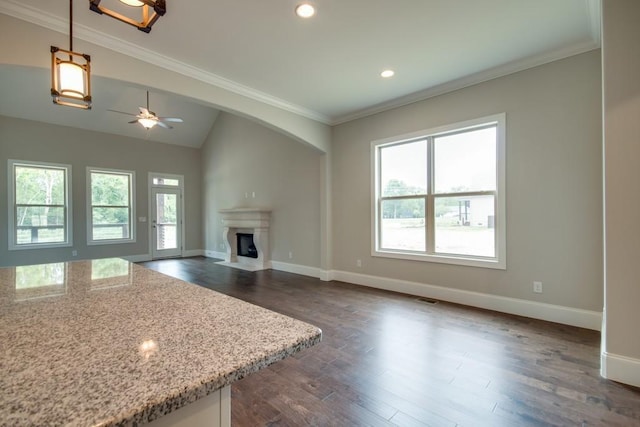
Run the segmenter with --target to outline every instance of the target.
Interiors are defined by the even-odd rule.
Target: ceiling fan
[[[139,107],[140,114],[135,114],[114,110],[107,110],[109,111],[136,117],[136,119],[127,123],[133,124],[138,123],[148,130],[152,128],[156,125],[166,129],[172,129],[173,127],[166,122],[182,123],[184,119],[173,117],[158,117],[155,112],[151,111],[149,108],[149,91],[146,91],[146,101],[147,99],[146,107]]]

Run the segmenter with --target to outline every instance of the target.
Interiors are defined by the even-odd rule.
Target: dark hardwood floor
[[[323,330],[323,342],[233,384],[232,389],[232,425],[237,426],[505,426],[640,426],[640,389],[605,380],[599,376],[600,336],[598,332],[446,303],[429,304],[415,297],[337,282],[324,282],[304,276],[270,270],[253,273],[216,265],[216,260],[198,257],[140,263],[147,267],[316,325]]]

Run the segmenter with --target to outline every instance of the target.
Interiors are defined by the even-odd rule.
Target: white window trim
[[[136,243],[136,237],[136,175],[135,171],[123,170],[95,167],[86,167],[87,207],[87,245],[92,246],[100,245],[121,244]],[[129,196],[130,208],[130,239],[93,240],[93,222],[92,211],[91,172],[122,174],[130,175],[130,192]]]
[[[378,257],[431,262],[506,270],[507,255],[506,250],[506,113],[498,114],[406,134],[377,140],[371,142],[371,199],[373,205],[371,211],[371,256]],[[495,258],[486,258],[461,255],[412,253],[378,248],[380,231],[379,216],[380,203],[378,199],[380,180],[378,166],[378,147],[386,144],[406,142],[453,131],[459,131],[492,122],[497,123],[496,138],[497,138],[496,153],[497,182],[496,219],[495,227],[496,237]]]
[[[8,250],[27,250],[66,247],[73,246],[72,198],[71,196],[72,186],[72,166],[67,164],[62,164],[46,162],[26,161],[8,159]],[[19,165],[41,167],[50,167],[64,169],[66,174],[65,201],[66,212],[65,231],[65,241],[57,243],[43,243],[17,244],[16,238],[15,207],[16,203],[14,167],[15,165]]]

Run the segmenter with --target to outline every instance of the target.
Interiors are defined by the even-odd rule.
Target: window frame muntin
[[[373,201],[371,212],[372,235],[371,244],[371,256],[378,257],[423,261],[506,270],[506,112],[492,115],[397,136],[371,141],[371,196]],[[435,252],[435,197],[457,197],[465,195],[482,195],[488,191],[434,194],[433,139],[440,136],[456,134],[491,127],[496,126],[496,189],[488,192],[494,196],[495,257],[488,257],[428,252],[431,247]],[[381,163],[380,148],[425,140],[427,140],[427,165],[429,169],[427,176],[427,193],[425,197],[425,215],[426,251],[422,252],[387,249],[381,247],[382,225],[381,217],[382,211],[382,201],[397,198],[416,198],[416,195],[406,196],[381,196]]]
[[[96,167],[92,167],[88,166],[86,179],[87,183],[87,246],[136,243],[136,175],[135,171]],[[92,173],[97,173],[115,175],[129,175],[129,206],[116,206],[92,205]],[[129,234],[129,238],[125,239],[113,239],[97,240],[93,239],[93,207],[125,208],[129,208]]]
[[[72,165],[50,162],[46,162],[23,160],[7,159],[8,199],[8,215],[7,228],[8,233],[7,238],[9,251],[43,249],[69,247],[73,247],[73,227],[72,190]],[[17,200],[15,176],[15,165],[43,169],[60,169],[64,171],[64,175],[65,183],[64,188],[65,192],[64,216],[64,227],[65,242],[51,242],[20,244],[17,243],[17,224],[15,223],[17,216]],[[62,205],[42,205],[40,206],[59,207]],[[33,205],[25,205],[21,204],[21,206],[35,206]]]

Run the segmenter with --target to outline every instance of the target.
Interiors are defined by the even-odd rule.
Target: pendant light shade
[[[90,56],[66,50],[51,46],[52,70],[52,83],[51,94],[55,104],[87,109],[91,109],[90,74]]]
[[[165,0],[89,0],[91,10],[100,14],[104,14],[112,17],[120,21],[133,26],[146,33],[150,32],[152,27],[158,19],[166,13],[166,4]]]
[[[69,28],[70,47],[68,51],[51,45],[51,72],[52,76],[51,89],[51,94],[54,104],[69,106],[84,109],[91,109],[90,60],[90,55],[73,52],[73,2],[70,0],[70,10]]]
[[[140,7],[144,5],[145,4],[141,1],[137,0],[119,0],[123,3],[129,6],[138,7]]]

